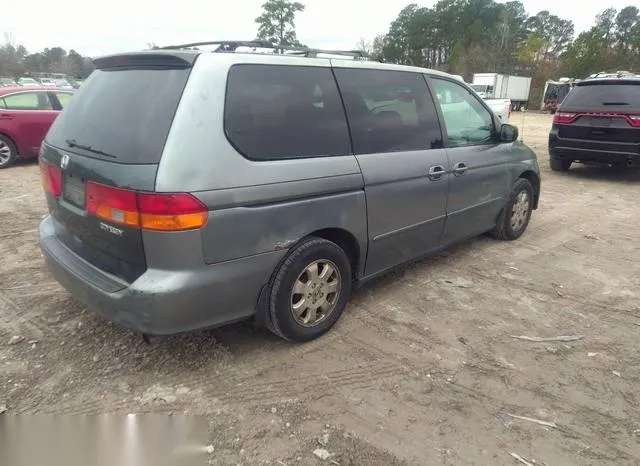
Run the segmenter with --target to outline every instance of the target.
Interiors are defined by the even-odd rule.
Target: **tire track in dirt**
[[[157,380],[156,384],[168,387],[187,386],[191,392],[201,390],[201,397],[213,401],[212,407],[218,404],[231,405],[251,405],[271,403],[294,399],[302,401],[313,398],[312,394],[339,390],[368,388],[375,385],[385,378],[405,374],[406,370],[400,366],[387,365],[375,368],[366,367],[337,370],[324,373],[309,374],[302,377],[287,377],[263,381],[256,383],[254,375],[226,374],[217,374],[213,377],[193,378],[189,381],[184,379],[178,384],[164,384],[162,380]],[[106,406],[103,399],[57,404],[50,413],[68,415],[93,414]],[[130,398],[108,403],[109,410],[116,410],[139,404]]]
[[[12,328],[15,334],[24,335],[25,334],[32,339],[41,339],[47,330],[46,325],[24,316],[29,311],[21,308],[7,296],[4,292],[0,291],[0,324],[2,329]]]

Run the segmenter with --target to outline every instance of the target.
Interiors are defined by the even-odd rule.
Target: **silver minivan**
[[[487,231],[506,241],[522,236],[538,203],[541,182],[535,153],[519,141],[517,127],[502,123],[470,88],[451,75],[427,69],[380,63],[332,53],[331,59],[312,49],[263,53],[239,44],[215,42],[211,51],[189,45],[98,58],[93,72],[49,131],[39,157],[49,214],[40,224],[40,243],[51,273],[74,297],[102,316],[146,335],[167,335],[252,318],[285,339],[299,341],[314,339],[329,330],[344,311],[353,288],[391,269]]]

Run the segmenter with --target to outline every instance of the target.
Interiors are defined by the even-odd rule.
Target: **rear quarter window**
[[[630,110],[640,110],[640,81],[637,84],[613,83],[593,84],[577,86],[569,93],[563,103],[563,107],[570,107],[597,108],[604,109],[609,107],[618,109],[627,108]]]
[[[345,114],[335,80],[330,68],[295,66],[242,64],[233,66],[229,71],[224,115],[225,132],[229,141],[241,154],[250,159],[263,161],[270,160],[346,155],[350,153],[350,140]]]

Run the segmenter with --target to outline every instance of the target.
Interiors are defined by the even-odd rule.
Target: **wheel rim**
[[[328,260],[317,260],[308,265],[298,277],[294,284],[291,294],[291,309],[293,316],[297,323],[305,327],[312,327],[327,319],[335,310],[341,291],[341,277],[338,267],[332,262]]]
[[[527,191],[521,191],[516,197],[515,201],[512,208],[511,222],[511,226],[514,231],[520,231],[526,223],[529,212],[530,203],[530,199],[529,195]]]
[[[3,141],[0,141],[0,165],[3,165],[7,163],[10,159],[12,155],[12,153],[11,149],[8,145],[8,144]]]

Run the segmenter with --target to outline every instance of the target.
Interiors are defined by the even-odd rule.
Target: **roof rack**
[[[213,45],[217,45],[213,52],[235,52],[238,48],[243,47],[255,49],[259,48],[268,49],[272,49],[274,53],[286,55],[299,55],[307,57],[316,57],[320,54],[344,56],[348,56],[357,59],[370,59],[370,57],[366,52],[359,50],[340,50],[318,49],[301,46],[277,45],[271,43],[267,41],[254,40],[252,41],[209,41],[159,47],[162,49],[197,49],[202,46]]]
[[[640,74],[628,71],[605,72],[595,73],[589,76],[588,79],[595,78],[613,78],[618,77],[616,78],[631,77],[636,77],[640,76]]]

